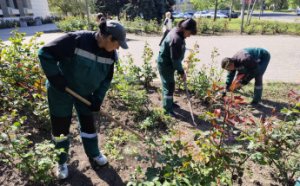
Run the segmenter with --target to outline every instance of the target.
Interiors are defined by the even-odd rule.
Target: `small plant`
[[[117,129],[112,129],[108,134],[108,139],[104,146],[105,152],[110,155],[110,157],[115,159],[118,160],[124,159],[124,157],[122,155],[122,151],[123,147],[125,147],[127,142],[131,140],[137,140],[134,138],[136,137],[129,134],[125,133],[125,131],[119,128],[115,128]]]
[[[148,43],[146,42],[144,47],[144,51],[143,56],[144,62],[143,64],[140,72],[141,72],[140,78],[142,79],[144,86],[147,89],[147,91],[150,86],[151,83],[157,76],[151,64],[151,61],[153,56],[153,52],[150,47]]]
[[[46,184],[51,182],[54,177],[52,170],[56,164],[58,155],[62,152],[58,150],[55,150],[54,145],[50,141],[46,140],[41,143],[33,144],[33,142],[28,139],[29,133],[23,133],[21,130],[21,126],[25,121],[27,117],[18,117],[16,111],[12,111],[11,115],[5,115],[0,117],[1,128],[0,143],[1,141],[0,150],[0,162],[7,166],[16,168],[20,171],[19,173],[22,177],[27,179],[35,183],[42,183]]]
[[[141,87],[141,83],[140,76],[141,69],[135,65],[133,64],[133,60],[129,55],[129,57],[128,61],[124,61],[120,62],[123,64],[117,66],[116,74],[115,75],[112,83],[112,87],[108,96],[116,98],[117,100],[121,100],[124,105],[125,106],[129,108],[132,112],[140,114],[144,112],[145,108],[149,110],[146,103],[148,102],[148,98],[146,92],[146,90]]]
[[[200,70],[195,70],[195,63],[199,62],[199,61],[195,56],[198,52],[199,51],[195,50],[189,55],[192,56],[190,62],[187,62],[188,66],[188,69],[186,69],[192,77],[188,77],[188,89],[195,93],[195,97],[201,99],[205,98],[208,94],[210,94],[211,90],[209,90],[210,87],[219,85],[221,82],[223,70],[221,70],[217,69],[216,64],[217,60],[216,59],[219,54],[217,49],[215,47],[211,54],[211,60],[212,60],[209,66],[204,64]],[[190,59],[189,56],[188,59]]]
[[[161,108],[155,108],[149,113],[150,117],[149,115],[145,120],[140,123],[139,127],[143,130],[147,130],[154,129],[158,127],[163,127],[168,126],[173,123],[172,118],[164,114],[164,110]]]

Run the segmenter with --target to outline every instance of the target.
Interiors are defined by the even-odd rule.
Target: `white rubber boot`
[[[100,153],[100,155],[96,157],[93,158],[94,162],[96,162],[99,166],[103,166],[107,164],[108,162],[107,157],[104,155]]]
[[[68,167],[66,163],[65,163],[61,165],[58,165],[57,171],[57,175],[58,179],[62,180],[60,179],[65,179],[67,178],[69,173],[68,172]]]

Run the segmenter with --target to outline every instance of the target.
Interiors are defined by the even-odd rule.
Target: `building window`
[[[17,0],[13,0],[14,7],[17,9],[19,8],[18,5]]]
[[[10,0],[6,0],[6,3],[7,7],[12,7]]]
[[[29,0],[23,0],[23,6],[26,8],[31,8],[31,4]]]

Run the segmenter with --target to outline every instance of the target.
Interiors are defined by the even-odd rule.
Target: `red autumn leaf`
[[[226,121],[228,124],[235,125],[235,123],[234,119],[227,119]]]
[[[221,109],[215,109],[214,112],[215,117],[218,117],[219,118],[221,114]]]
[[[250,117],[251,118],[247,118],[251,121],[252,124],[256,124],[255,123],[254,119]]]
[[[241,120],[237,115],[234,119],[235,121],[240,123],[244,121],[242,120]]]

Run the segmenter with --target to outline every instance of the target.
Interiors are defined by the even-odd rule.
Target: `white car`
[[[193,17],[196,18],[206,17],[206,18],[211,16],[210,12],[208,11],[204,11],[206,10],[202,11],[198,11],[194,13]]]
[[[220,12],[217,12],[216,17],[219,18],[228,18],[228,16],[227,15]],[[212,16],[214,16],[214,12],[212,12]]]
[[[210,11],[198,11],[200,12],[196,12],[194,15],[194,18],[213,18],[214,16],[214,12]],[[228,18],[228,16],[220,12],[217,12],[216,17],[219,18]]]

